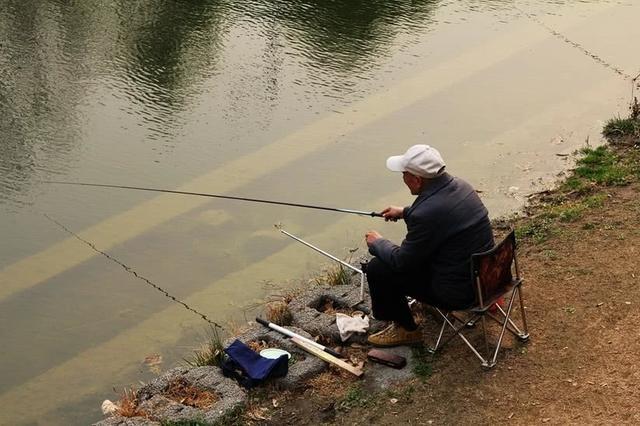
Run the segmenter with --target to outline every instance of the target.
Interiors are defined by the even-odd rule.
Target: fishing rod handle
[[[338,358],[343,358],[343,355],[331,349],[312,340],[291,331],[285,328],[269,322],[259,317],[256,317],[256,322],[266,327],[285,335],[289,337],[295,337],[307,342],[312,345],[323,351],[332,355]]]

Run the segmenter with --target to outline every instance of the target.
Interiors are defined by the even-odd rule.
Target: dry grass
[[[291,325],[293,320],[293,316],[289,308],[288,304],[284,301],[277,301],[266,304],[266,317],[269,322],[282,326],[287,326]]]
[[[145,417],[149,414],[138,407],[138,401],[136,395],[136,390],[133,388],[128,389],[124,388],[119,400],[116,404],[118,408],[116,412],[119,415],[125,417],[136,417],[140,416]]]
[[[324,286],[331,286],[347,285],[351,284],[351,273],[348,269],[341,265],[337,264],[326,268],[314,279],[317,285]]]
[[[207,409],[217,401],[219,400],[219,396],[210,391],[201,389],[191,385],[188,381],[183,378],[176,378],[170,382],[167,388],[163,393],[164,396],[181,404],[202,409]]]
[[[199,349],[194,351],[193,357],[184,360],[188,365],[193,367],[202,366],[220,366],[224,357],[224,346],[220,335],[218,329],[212,327],[208,333],[208,341]]]
[[[360,380],[352,374],[336,366],[330,365],[328,370],[313,377],[305,383],[311,393],[316,396],[323,397],[335,397],[339,399],[346,394],[351,387]],[[365,362],[366,358],[366,348],[352,347],[345,347],[343,354],[346,361],[353,365],[361,368]]]
[[[355,381],[359,380],[356,377],[347,372],[348,376],[344,375],[338,370],[330,369],[315,376],[306,382],[309,394],[313,396],[322,397],[330,397],[338,399],[342,398]]]
[[[248,321],[230,321],[226,323],[226,330],[230,336],[235,337],[239,336],[243,334],[252,328],[252,323]]]
[[[266,342],[266,341],[262,340],[258,341],[252,340],[247,343],[247,346],[251,348],[254,351],[259,353],[261,351],[268,348],[273,347]]]

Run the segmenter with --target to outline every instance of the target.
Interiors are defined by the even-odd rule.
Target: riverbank
[[[484,372],[466,347],[454,341],[440,354],[434,357],[417,350],[407,352],[412,361],[405,371],[411,374],[381,383],[374,380],[359,380],[316,363],[308,364],[309,375],[299,374],[291,383],[257,389],[244,398],[230,391],[244,409],[224,418],[225,423],[252,424],[393,424],[402,423],[435,424],[471,423],[487,424],[504,421],[522,424],[541,422],[552,424],[609,422],[616,423],[634,423],[640,420],[640,410],[635,406],[640,394],[635,384],[639,378],[635,367],[640,359],[640,349],[634,326],[640,318],[640,272],[637,267],[640,233],[636,225],[640,217],[639,153],[636,139],[618,137],[610,146],[584,150],[575,170],[557,189],[534,195],[523,215],[496,222],[496,233],[501,234],[515,227],[519,243],[519,260],[525,282],[524,293],[532,341],[525,345],[509,341],[499,357],[499,363],[492,371]],[[320,321],[337,306],[327,306],[326,289],[316,294],[288,300],[293,309],[293,323],[315,335],[324,326]],[[201,367],[180,373],[194,382],[208,376]],[[335,290],[337,300],[349,300],[355,295]],[[184,418],[175,424],[207,424],[195,417],[187,422]],[[374,377],[383,370],[372,371],[367,364],[365,376]],[[261,342],[264,330],[248,340]],[[300,311],[314,314],[305,320]],[[302,367],[307,358],[296,364]]]
[[[638,424],[640,417],[637,365],[640,361],[640,347],[636,329],[640,316],[640,269],[637,264],[640,251],[640,160],[637,127],[634,138],[626,134],[605,147],[584,150],[577,167],[558,189],[535,195],[523,215],[499,222],[497,232],[514,227],[518,236],[520,265],[525,281],[524,294],[531,336],[530,343],[523,345],[511,340],[500,355],[498,365],[489,372],[482,371],[474,357],[461,342],[453,343],[439,356],[427,358],[427,374],[373,395],[357,385],[346,387],[341,394],[322,395],[317,389],[309,389],[281,402],[282,408],[270,411],[268,424],[316,424],[323,418],[334,424],[493,424],[501,422],[516,424],[546,423],[551,424]]]

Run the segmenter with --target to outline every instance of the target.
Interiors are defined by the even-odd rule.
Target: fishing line
[[[89,247],[96,252],[102,255],[111,261],[121,266],[124,270],[133,275],[138,279],[143,281],[164,295],[164,296],[181,305],[189,311],[194,313],[210,324],[220,329],[224,330],[224,327],[213,321],[204,314],[193,308],[183,301],[177,298],[159,286],[150,281],[149,279],[139,274],[132,268],[105,252],[99,249],[92,243],[83,238],[59,222],[43,212],[43,214],[46,218],[77,239]]]
[[[585,55],[590,57],[603,66],[610,69],[625,79],[631,80],[634,85],[640,74],[634,78],[623,70],[608,62],[596,54],[592,52],[579,43],[574,41],[545,23],[536,16],[521,9],[514,5],[514,9],[515,9],[528,18],[540,26],[544,28],[556,37],[568,44],[579,50]]]

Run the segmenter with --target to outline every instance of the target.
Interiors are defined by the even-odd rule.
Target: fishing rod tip
[[[283,225],[282,222],[279,222],[274,224],[274,227],[279,230],[283,229]]]

